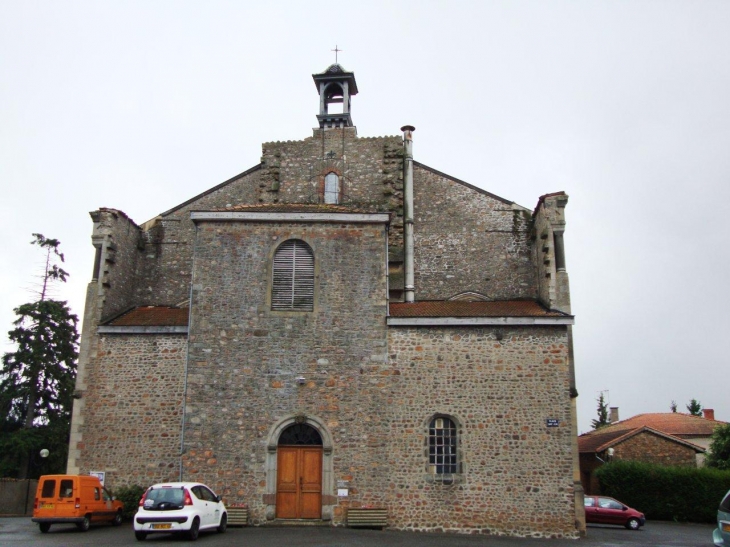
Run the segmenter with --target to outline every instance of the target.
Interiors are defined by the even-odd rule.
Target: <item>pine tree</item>
[[[700,402],[693,398],[690,402],[686,407],[688,411],[691,415],[698,416],[702,416],[702,407]]]
[[[675,400],[672,400],[670,405],[670,409],[672,413],[676,413],[677,411],[677,404]]]
[[[597,411],[598,418],[591,421],[593,429],[598,429],[606,426],[610,424],[608,413],[608,406],[605,400],[602,392],[597,400],[598,404]]]
[[[25,478],[30,474],[35,477],[41,472],[61,472],[65,469],[78,351],[77,317],[69,310],[66,302],[49,298],[51,282],[66,282],[68,273],[54,263],[55,259],[63,262],[64,256],[58,249],[60,244],[58,240],[45,238],[42,234],[33,234],[35,239],[31,242],[45,251],[45,264],[37,300],[20,306],[14,310],[17,318],[13,323],[14,327],[8,334],[16,349],[3,355],[0,376],[0,475]],[[52,456],[49,460],[41,462],[34,456],[43,448],[48,449]],[[32,462],[36,467],[30,470]]]

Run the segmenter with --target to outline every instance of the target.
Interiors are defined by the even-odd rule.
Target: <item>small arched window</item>
[[[330,172],[325,176],[324,193],[324,202],[327,204],[337,204],[340,202],[339,177],[336,173]]]
[[[314,300],[314,256],[312,250],[303,240],[288,240],[281,244],[275,253],[273,263],[273,275],[271,304],[272,310],[295,311],[312,311]]]
[[[442,475],[458,473],[458,447],[457,430],[455,422],[451,419],[447,417],[439,416],[432,419],[429,425],[428,441],[429,457],[429,470],[432,475]]]

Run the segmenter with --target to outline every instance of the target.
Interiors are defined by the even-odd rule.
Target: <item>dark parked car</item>
[[[722,547],[730,547],[730,492],[729,490],[720,504],[717,517],[718,527],[713,532],[713,541],[715,546]]]
[[[637,530],[644,525],[646,520],[644,514],[623,504],[615,499],[603,496],[585,496],[584,502],[585,506],[586,520],[589,523],[612,524],[621,525],[632,530]]]

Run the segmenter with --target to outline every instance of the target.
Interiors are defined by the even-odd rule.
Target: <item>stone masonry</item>
[[[106,471],[110,487],[183,479],[206,482],[230,504],[248,504],[251,524],[264,525],[277,522],[278,441],[289,427],[301,424],[319,433],[321,445],[321,521],[336,526],[347,524],[347,510],[360,507],[385,507],[390,527],[406,530],[501,534],[540,537],[576,537],[585,526],[575,436],[575,388],[569,289],[563,242],[567,196],[561,192],[541,197],[534,211],[413,161],[413,264],[416,298],[407,317],[393,318],[392,304],[403,300],[403,280],[407,262],[404,211],[407,160],[402,136],[360,138],[354,126],[318,128],[304,140],[263,143],[260,163],[139,225],[119,210],[103,208],[91,213],[97,264],[88,290],[70,445],[69,472]],[[292,240],[304,241],[313,253],[314,271],[312,311],[272,310],[273,260],[280,244]],[[442,416],[456,424],[457,473],[438,474],[429,463],[429,423]],[[331,172],[339,178],[338,204],[324,203],[324,180]],[[448,303],[449,314],[423,311],[422,303]],[[336,64],[327,75],[346,74]]]

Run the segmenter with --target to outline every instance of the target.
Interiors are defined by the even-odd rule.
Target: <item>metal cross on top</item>
[[[336,65],[338,62],[338,53],[344,51],[340,49],[339,50],[337,45],[336,45],[335,49],[334,49],[330,51],[334,51],[336,55]]]

